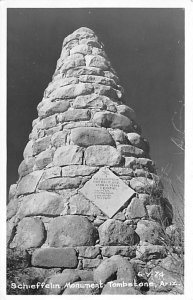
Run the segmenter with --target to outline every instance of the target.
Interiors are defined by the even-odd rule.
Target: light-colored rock
[[[83,180],[79,177],[74,178],[68,177],[65,177],[61,178],[51,178],[43,180],[39,183],[38,188],[40,190],[51,190],[69,189],[78,188],[82,181]]]
[[[33,142],[31,139],[27,144],[24,150],[23,155],[24,159],[28,159],[26,158],[33,156]]]
[[[133,172],[132,168],[122,167],[112,167],[111,170],[116,174],[120,176],[126,176],[133,177]]]
[[[140,241],[148,242],[152,244],[160,244],[162,240],[161,239],[161,235],[163,231],[163,230],[159,223],[153,221],[147,220],[141,220],[137,223],[137,227],[135,231],[138,235],[140,239]]]
[[[33,171],[34,163],[35,163],[35,159],[34,157],[30,157],[27,159],[22,161],[20,165],[19,164],[18,173],[20,177],[22,177],[28,174]]]
[[[108,86],[112,86],[116,88],[116,83],[111,79],[103,76],[87,75],[81,75],[79,78],[80,82],[88,82],[92,83],[103,84]]]
[[[119,150],[122,155],[129,157],[142,157],[146,156],[145,152],[141,149],[131,145],[118,145],[117,149]]]
[[[73,142],[75,144],[79,146],[86,147],[93,145],[114,145],[114,141],[113,141],[112,137],[107,130],[103,128],[87,127],[81,127],[73,129],[72,128],[71,135],[71,139]]]
[[[94,271],[94,281],[98,283],[100,283],[100,282],[104,284],[111,280],[116,279],[114,278],[121,279],[126,279],[127,281],[128,282],[133,283],[134,277],[135,277],[135,273],[132,264],[126,258],[122,257],[119,255],[114,255],[109,258],[105,259]]]
[[[127,132],[132,131],[133,131],[132,123],[131,120],[124,116],[116,113],[108,112],[98,112],[94,114],[93,120],[97,125],[108,128],[107,127],[115,129],[121,129]]]
[[[90,258],[95,258],[100,254],[100,250],[99,246],[81,246],[83,247],[78,247],[76,248],[79,254],[79,257]]]
[[[7,206],[7,219],[11,219],[16,213],[18,208],[18,198],[12,198],[9,202]]]
[[[71,274],[75,274],[79,276],[82,282],[83,281],[93,281],[93,271],[91,270],[87,270],[71,269],[66,269],[62,271],[62,274],[67,274],[67,275]]]
[[[113,256],[114,255],[119,255],[131,258],[131,257],[135,257],[136,249],[136,247],[134,246],[103,246],[101,250],[102,256],[109,257]]]
[[[81,75],[103,75],[103,71],[99,68],[93,67],[86,67],[82,66],[84,67],[79,67],[70,69],[66,72],[66,76],[67,78],[70,77],[74,76],[77,77]]]
[[[96,295],[100,294],[100,292],[99,285],[92,281],[76,281],[68,287],[67,287],[63,293],[63,295]]]
[[[51,138],[51,143],[54,147],[59,148],[57,147],[65,146],[66,144],[67,137],[68,133],[68,130],[62,130],[64,131],[60,131],[53,134]]]
[[[83,55],[79,54],[73,54],[66,58],[61,67],[60,71],[61,73],[65,73],[68,70],[72,68],[75,68],[81,66],[85,66],[85,60]]]
[[[62,197],[55,193],[51,192],[44,191],[38,193],[29,195],[22,198],[21,200],[21,204],[19,208],[18,214],[20,217],[31,216],[39,216],[37,215],[46,216],[55,216],[60,215],[60,214],[64,209],[64,204],[65,202]]]
[[[69,104],[68,100],[64,101],[53,101],[46,100],[48,101],[44,103],[38,111],[38,115],[40,118],[44,118],[48,117],[57,113],[61,113],[66,111],[70,106],[70,102]]]
[[[108,145],[94,145],[96,146],[91,146],[86,149],[85,152],[85,162],[87,165],[96,166],[105,166],[103,165],[111,166],[115,166],[120,164],[122,158],[118,151],[113,147]]]
[[[58,148],[55,152],[54,156],[53,161],[56,166],[74,165],[78,165],[82,164],[83,156],[83,149],[78,146],[74,145],[71,145],[67,146],[63,146]]]
[[[87,218],[80,216],[66,216],[62,217],[58,217],[52,220],[49,225],[48,236],[48,242],[49,246],[57,247],[76,246],[88,245],[89,246],[94,245],[97,238],[97,231],[95,227],[93,226],[91,222],[89,222]]]
[[[50,95],[51,98],[54,99],[67,99],[74,98],[80,95],[84,95],[92,93],[94,90],[92,84],[88,83],[78,83],[80,84],[75,84],[69,85],[62,87],[61,88],[56,90],[52,93]]]
[[[43,180],[51,178],[60,177],[61,177],[62,169],[63,168],[59,167],[55,166],[57,167],[51,167],[47,169],[45,169],[41,179]]]
[[[17,195],[26,194],[34,193],[38,184],[43,173],[42,169],[37,171],[35,171],[27,175],[20,180],[17,187]]]
[[[138,158],[137,162],[138,162],[139,165],[148,170],[151,172],[154,172],[155,170],[155,164],[151,159],[145,158]]]
[[[93,167],[84,165],[72,165],[68,166],[62,167],[62,176],[65,177],[70,177],[83,176],[87,176],[92,174],[96,172],[98,169],[97,167]]]
[[[78,53],[85,55],[87,54],[91,54],[92,52],[91,46],[90,48],[88,44],[81,44],[79,45],[78,45],[74,47],[70,50],[70,55],[72,55]]]
[[[91,117],[90,110],[86,109],[71,109],[63,113],[58,116],[59,122],[77,121],[85,121],[90,120],[90,115]]]
[[[57,125],[56,114],[54,115],[52,115],[43,119],[42,120],[40,124],[42,130],[43,129],[48,129],[56,126]]]
[[[92,269],[97,267],[101,264],[102,260],[103,259],[98,258],[94,258],[92,259],[88,258],[84,258],[83,261],[83,268],[86,269]]]
[[[141,193],[145,193],[152,194],[157,191],[158,192],[162,190],[162,187],[160,186],[160,182],[157,182],[151,179],[143,177],[136,177],[131,179],[130,184],[131,188],[135,190],[136,192]]]
[[[139,218],[145,217],[147,214],[145,207],[144,202],[140,200],[137,198],[133,198],[130,203],[126,210],[126,215],[128,219]]]
[[[9,201],[15,197],[17,190],[17,184],[11,184],[9,188],[9,196],[8,194]]]
[[[68,247],[64,248],[55,248],[52,247],[48,248],[43,248],[35,250],[32,256],[32,265],[34,266],[48,268],[55,267],[72,268],[76,268],[78,264],[78,260],[77,258],[76,251],[72,248]]]
[[[111,130],[113,129],[109,130],[109,131],[116,143],[121,144],[127,143],[126,142],[126,135],[123,131],[119,129],[117,129]]]
[[[136,258],[138,259],[147,261],[147,260],[163,258],[166,257],[167,253],[166,248],[164,246],[160,245],[154,245],[150,244],[146,243],[148,244],[142,245],[144,244],[137,246],[136,253]]]
[[[62,291],[70,284],[79,280],[80,280],[80,278],[77,274],[70,272],[66,272],[68,273],[57,274],[48,279],[47,283],[51,286],[53,287],[49,289],[45,288],[45,294],[50,295],[57,295],[61,294]]]
[[[45,150],[50,146],[50,142],[51,138],[50,136],[46,136],[46,137],[41,138],[35,141],[33,145],[33,155],[36,155]]]
[[[94,88],[94,92],[99,95],[102,95],[110,98],[116,101],[117,101],[122,98],[122,93],[118,90],[110,86],[108,86],[101,84],[93,83]]]
[[[102,215],[102,214],[101,210],[97,207],[90,201],[86,199],[83,195],[79,194],[72,196],[69,201],[69,203],[70,213],[74,215],[78,215],[93,216]]]
[[[37,218],[27,217],[20,221],[17,227],[17,231],[15,236],[10,246],[12,248],[18,247],[18,248],[22,249],[26,249],[39,247],[43,244],[45,237],[45,229],[43,224],[41,220]]]
[[[100,95],[93,93],[89,95],[78,96],[73,102],[73,107],[76,108],[91,108],[106,109],[110,111],[115,112],[117,111],[116,107],[113,101],[108,97],[103,95]]]
[[[110,219],[109,219],[103,223],[99,228],[99,233],[100,245],[134,245],[135,241],[134,230],[129,226],[118,220]]]
[[[125,167],[131,168],[131,169],[135,170],[137,166],[137,158],[135,157],[125,157]]]
[[[86,62],[86,66],[89,67],[95,67],[99,68],[103,70],[108,70],[109,68],[109,62],[104,58],[98,55],[86,55],[85,58]]]
[[[138,133],[130,132],[132,133],[127,133],[127,137],[130,143],[134,146],[142,149],[147,153],[149,152],[149,145],[147,141],[148,140],[143,139]]]
[[[54,153],[52,149],[48,149],[44,151],[43,151],[39,154],[37,156],[35,160],[35,167],[38,169],[42,169],[46,167],[47,165],[51,163],[53,159],[53,155]]]

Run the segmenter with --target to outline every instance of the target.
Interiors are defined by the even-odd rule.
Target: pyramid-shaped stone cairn
[[[94,277],[95,282],[102,279],[108,267],[104,265],[107,260],[114,259],[117,263],[118,272],[121,265],[126,275],[128,260],[138,260],[156,253],[165,256],[164,248],[161,242],[163,227],[171,224],[172,214],[168,209],[169,205],[162,195],[162,185],[159,178],[156,174],[154,163],[150,158],[148,142],[141,135],[140,126],[136,123],[134,110],[125,104],[129,102],[124,93],[123,89],[119,84],[119,79],[106,54],[103,45],[92,30],[83,27],[75,31],[64,39],[62,51],[51,82],[46,89],[42,100],[37,106],[38,118],[33,121],[33,128],[23,154],[24,158],[18,169],[19,177],[18,182],[10,187],[8,210],[8,248],[27,250],[31,257],[30,266],[47,270],[56,270],[65,275],[68,269],[78,272],[72,282],[77,280],[77,276],[84,281],[83,273],[95,270]]]

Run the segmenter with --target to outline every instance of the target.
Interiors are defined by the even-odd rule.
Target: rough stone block
[[[153,221],[147,220],[141,220],[137,223],[137,227],[135,231],[138,235],[140,239],[140,241],[148,242],[152,244],[160,244],[161,242],[160,238],[163,230],[159,223]]]
[[[90,110],[86,109],[71,109],[58,116],[59,122],[77,121],[85,121],[90,120],[90,115],[91,117]]]
[[[73,54],[66,58],[61,67],[60,71],[61,73],[65,73],[65,71],[69,70],[69,69],[78,67],[83,66],[85,66],[86,65],[85,60],[83,55],[79,54]]]
[[[53,161],[56,166],[74,165],[78,165],[82,164],[83,156],[83,149],[75,145],[68,145],[70,146],[65,146],[59,147],[56,151],[54,155]]]
[[[101,210],[97,207],[90,201],[85,198],[85,197],[80,194],[77,194],[70,198],[69,202],[70,212],[70,213],[74,215],[78,215],[93,216],[102,215],[102,214]]]
[[[43,224],[41,220],[37,218],[27,217],[20,221],[17,227],[17,231],[15,236],[10,246],[12,248],[18,247],[18,248],[22,249],[26,249],[39,247],[43,244],[45,237],[45,229]]]
[[[119,150],[122,155],[129,157],[144,157],[146,156],[145,152],[141,149],[131,145],[118,145],[117,149]]]
[[[131,258],[134,257],[135,257],[136,251],[136,247],[134,246],[104,246],[103,248],[102,246],[101,252],[102,256],[109,257],[113,256],[114,255],[119,255]]]
[[[71,140],[72,140],[74,144],[84,147],[87,147],[93,145],[114,145],[114,141],[113,141],[112,137],[107,130],[103,128],[87,127],[82,127],[78,128],[72,129],[71,134]]]
[[[65,272],[67,273],[57,274],[55,275],[50,278],[49,277],[48,284],[53,288],[47,289],[45,289],[45,293],[49,295],[57,295],[61,294],[61,292],[69,285],[67,284],[71,284],[79,280],[80,280],[80,278],[77,274],[70,272]]]
[[[89,94],[93,92],[94,90],[93,85],[89,83],[80,83],[78,84],[74,84],[65,86],[58,89],[49,95],[53,99],[68,99],[77,97],[77,96]]]
[[[45,169],[41,179],[43,180],[51,178],[60,177],[61,177],[61,172],[62,168],[61,167],[57,167],[57,166],[55,167],[51,167],[47,169]]]
[[[61,216],[63,217],[58,217],[52,220],[49,225],[48,236],[48,244],[51,246],[55,247],[78,246],[89,246],[94,245],[98,237],[98,234],[96,229],[88,219],[84,217],[80,216]]]
[[[102,260],[103,259],[96,258],[92,259],[86,258],[84,259],[83,260],[83,268],[86,269],[92,269],[97,267],[101,264]]]
[[[149,146],[148,142],[137,133],[131,132],[132,133],[127,133],[127,137],[130,143],[134,146],[142,149],[147,153],[149,152]]]
[[[34,266],[48,268],[58,267],[69,268],[76,268],[78,264],[78,260],[77,258],[76,251],[72,248],[69,247],[65,248],[55,248],[51,247],[49,248],[43,248],[35,250],[35,251],[32,256],[32,265]]]
[[[26,194],[34,193],[38,184],[43,173],[42,169],[37,171],[35,171],[27,175],[20,180],[17,187],[17,195]]]
[[[15,197],[17,190],[17,184],[11,184],[9,188],[9,196],[8,194],[9,201]]]
[[[99,68],[103,70],[108,70],[109,68],[109,62],[104,58],[98,55],[86,55],[85,58],[86,62],[86,66],[89,67],[95,67]]]
[[[89,258],[93,258],[92,259],[97,257],[100,253],[100,247],[98,246],[81,246],[83,247],[78,247],[76,248],[79,254],[79,257]]]
[[[51,138],[50,136],[46,136],[46,137],[41,138],[35,141],[33,145],[33,155],[36,155],[45,150],[49,147]]]
[[[109,219],[103,223],[99,228],[99,233],[100,245],[134,245],[135,243],[135,233],[133,229],[129,226],[120,221],[112,219]]]
[[[113,88],[114,87],[104,85],[102,84],[93,83],[94,89],[94,91],[96,94],[105,96],[115,100],[115,101],[120,99],[122,95],[120,91]]]
[[[27,159],[22,161],[20,165],[19,164],[18,173],[20,177],[22,177],[28,174],[33,171],[34,163],[35,163],[35,159],[34,157],[30,157]]]
[[[54,147],[59,148],[57,147],[65,146],[67,138],[68,132],[68,130],[62,130],[64,131],[60,131],[53,134],[51,138],[51,143]]]
[[[7,206],[7,219],[11,219],[16,213],[18,208],[18,203],[19,205],[18,200],[18,198],[12,198],[9,202]]]
[[[93,67],[86,67],[82,66],[84,67],[73,68],[68,70],[66,74],[67,79],[69,77],[75,76],[76,77],[77,77],[81,75],[103,75],[103,71],[99,68]],[[87,94],[89,94],[88,92]]]
[[[114,147],[107,145],[94,145],[96,146],[91,146],[86,149],[85,152],[85,161],[87,165],[100,166],[108,165],[109,166],[115,166],[120,164],[122,158],[120,154]]]
[[[73,102],[73,107],[76,108],[91,108],[106,109],[110,111],[115,112],[117,111],[116,107],[113,101],[108,97],[103,95],[100,95],[93,93],[91,95],[87,95],[81,96],[76,97]]]
[[[62,197],[55,193],[51,192],[44,191],[38,193],[29,195],[22,198],[22,200],[18,213],[20,217],[29,216],[36,216],[40,215],[45,216],[55,216],[60,215],[60,214],[64,209],[64,201]]]
[[[130,203],[126,210],[126,215],[128,219],[139,218],[141,218],[147,216],[147,214],[144,203],[143,201],[138,199],[139,198],[133,198]]]
[[[157,191],[161,190],[162,188],[159,183],[160,182],[156,182],[153,180],[148,178],[142,177],[136,177],[131,179],[130,184],[131,188],[135,190],[136,192],[141,193],[145,193],[152,194]]]
[[[26,158],[33,156],[33,142],[31,139],[27,144],[24,150],[23,155],[24,159],[28,159]]]
[[[125,105],[119,105],[117,108],[119,114],[123,115],[129,118],[130,119],[134,120],[136,119],[136,115],[133,109]]]
[[[68,100],[64,101],[54,101],[54,102],[47,100],[48,101],[44,103],[38,111],[38,114],[40,118],[44,118],[48,117],[57,113],[61,113],[67,111],[70,106],[70,104]]]
[[[126,117],[122,115],[110,112],[98,112],[94,115],[93,120],[97,125],[108,128],[106,127],[117,129],[121,129],[127,132],[128,131],[133,131],[132,122],[131,120]]]
[[[42,169],[46,167],[46,166],[52,162],[53,158],[53,151],[52,149],[48,149],[44,151],[43,151],[39,154],[37,156],[35,160],[35,165],[37,169]]]
[[[57,125],[56,116],[57,115],[54,115],[47,117],[43,119],[42,120],[40,125],[41,127],[41,129],[48,129],[56,126]]]
[[[78,188],[82,181],[83,180],[79,177],[73,178],[69,177],[65,177],[63,178],[52,178],[46,179],[40,182],[38,186],[38,189],[41,190],[52,190],[69,189]]]
[[[146,243],[147,244],[137,246],[136,253],[136,258],[141,260],[145,260],[145,261],[153,259],[158,259],[166,257],[167,253],[165,246],[159,245],[154,245]]]
[[[90,175],[94,173],[98,170],[98,167],[95,167],[83,165],[72,165],[68,166],[62,167],[62,176],[65,177],[71,177],[82,176],[86,176]]]

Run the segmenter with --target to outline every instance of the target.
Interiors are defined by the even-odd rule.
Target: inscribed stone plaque
[[[122,180],[106,167],[102,167],[92,178],[92,179],[88,181],[80,191],[85,197],[91,201],[103,211],[108,217],[112,217],[125,203],[126,201],[130,199],[135,192],[122,181]]]

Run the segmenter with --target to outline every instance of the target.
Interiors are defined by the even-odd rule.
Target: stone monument
[[[150,158],[149,142],[141,136],[141,129],[136,120],[135,112],[125,104],[129,102],[120,83],[119,79],[106,54],[103,45],[92,30],[82,27],[71,34],[64,39],[61,55],[51,82],[45,90],[42,101],[37,105],[38,117],[32,124],[33,128],[23,154],[24,159],[18,169],[19,177],[18,182],[10,187],[7,218],[8,230],[8,251],[19,251],[25,253],[26,265],[22,272],[50,285],[49,289],[39,285],[44,294],[137,294],[143,291],[137,284],[141,279],[136,272],[141,264],[153,258],[164,258],[167,254],[162,241],[163,229],[172,224],[172,212],[170,204],[162,195],[163,189],[159,176],[157,176],[154,162]],[[107,283],[112,280],[115,284],[121,279],[130,282],[132,286],[111,288]],[[74,289],[67,285],[74,284]]]

